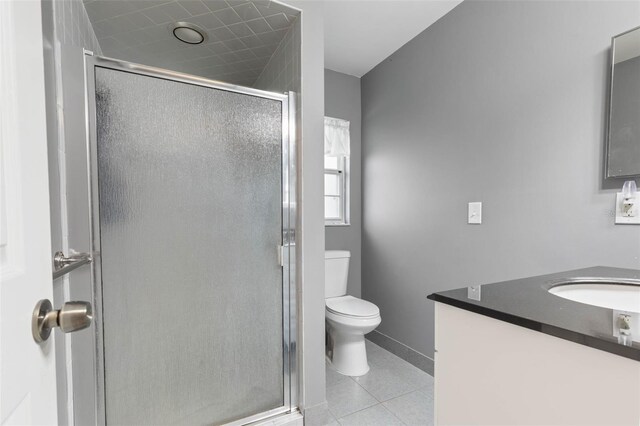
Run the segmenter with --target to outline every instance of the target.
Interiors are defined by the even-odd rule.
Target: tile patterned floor
[[[433,425],[433,377],[387,351],[367,340],[367,351],[370,370],[366,375],[358,377],[350,377],[339,374],[328,363],[326,368],[327,398],[330,415],[325,425],[336,426],[378,426],[411,425],[428,426]]]

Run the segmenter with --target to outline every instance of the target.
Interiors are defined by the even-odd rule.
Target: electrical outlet
[[[625,315],[629,316],[630,320],[630,328],[631,340],[636,341],[640,341],[640,314],[628,311],[612,310],[613,337],[620,338],[620,316]]]
[[[639,204],[633,207],[634,211],[634,216],[625,216],[623,212],[623,192],[616,193],[616,200],[615,223],[618,224],[640,224],[640,192],[636,192],[636,196],[635,198]]]
[[[481,285],[477,285],[475,286],[471,286],[467,288],[468,292],[467,297],[472,300],[481,301]]]

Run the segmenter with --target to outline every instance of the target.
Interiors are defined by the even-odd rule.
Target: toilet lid
[[[373,303],[347,295],[348,296],[335,297],[326,299],[326,306],[329,311],[339,315],[344,315],[358,317],[373,317],[379,315],[379,308]]]

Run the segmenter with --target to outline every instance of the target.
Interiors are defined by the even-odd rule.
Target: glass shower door
[[[286,405],[287,367],[286,303],[287,270],[280,265],[278,249],[283,243],[283,131],[285,122],[284,99],[263,97],[194,82],[120,68],[94,66],[95,101],[94,192],[94,244],[99,256],[96,275],[96,301],[99,305],[99,376],[102,375],[105,419],[107,424],[222,424],[282,407]]]

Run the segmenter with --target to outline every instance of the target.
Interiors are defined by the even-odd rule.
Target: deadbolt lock
[[[84,329],[90,327],[92,320],[92,308],[90,303],[82,301],[74,301],[65,303],[60,310],[53,310],[51,302],[47,299],[43,299],[37,303],[33,312],[32,321],[32,332],[34,340],[38,343],[45,341],[49,338],[52,328],[59,327],[62,332],[67,333]]]

